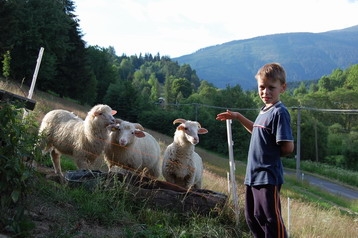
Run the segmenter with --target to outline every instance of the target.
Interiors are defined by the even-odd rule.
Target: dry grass
[[[324,209],[314,204],[305,203],[296,200],[290,199],[290,211],[288,211],[288,198],[284,196],[281,196],[282,201],[282,213],[287,229],[289,229],[290,237],[299,237],[316,238],[320,237],[325,238],[334,238],[338,237],[351,238],[358,237],[358,217],[350,216],[342,214],[338,208],[333,207],[329,209]],[[203,178],[203,188],[223,193],[228,195],[228,183],[226,177],[226,173],[229,172],[229,163],[228,159],[214,154],[197,147],[196,151],[200,154],[204,161],[205,168]],[[243,172],[245,167],[244,163],[236,162],[236,168],[239,202],[242,211],[244,204],[244,198],[245,188],[243,184]],[[173,138],[168,136],[164,135],[148,130],[153,136],[161,142],[163,148],[172,142]],[[290,219],[288,219],[288,212],[290,215]],[[284,185],[284,189],[289,189]]]
[[[358,217],[355,215],[351,215],[342,214],[340,210],[334,207],[327,209],[323,209],[315,204],[305,203],[291,198],[289,212],[288,209],[288,198],[282,195],[282,209],[283,217],[291,237],[323,237],[321,238],[340,237],[349,238],[358,237]],[[197,147],[196,150],[203,157],[205,169],[203,180],[203,188],[223,193],[228,194],[228,185],[226,175],[229,170],[229,164],[227,159],[214,154]],[[72,111],[84,119],[89,107],[82,106],[64,99],[60,99],[47,93],[36,92],[33,99],[37,102],[34,112],[40,121],[45,113],[56,108],[60,108]],[[243,173],[245,169],[243,164],[236,162],[236,172],[238,187],[239,203],[242,210],[244,198]],[[21,88],[0,80],[0,88],[23,96],[27,96],[28,88]],[[146,130],[150,133],[159,141],[163,152],[165,147],[172,142],[173,138],[165,135],[160,134],[150,130]],[[99,159],[98,166],[105,170],[106,168],[103,162]],[[284,185],[283,190],[289,190],[289,188]],[[288,220],[288,213],[291,215]]]
[[[358,219],[346,215],[342,215],[340,209],[333,207],[329,209],[323,209],[313,204],[309,204],[300,202],[301,201],[290,200],[290,229],[291,237],[337,237],[352,238],[357,237],[358,231]],[[288,225],[287,210],[287,198],[282,201],[283,209],[284,220],[286,221],[286,225]]]

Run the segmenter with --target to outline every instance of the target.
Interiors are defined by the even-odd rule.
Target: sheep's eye
[[[188,128],[186,127],[183,128],[186,130],[188,130]]]

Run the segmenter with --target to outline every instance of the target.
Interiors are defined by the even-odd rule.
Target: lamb
[[[202,185],[203,164],[200,156],[194,151],[195,145],[199,143],[199,139],[198,134],[204,134],[208,133],[208,130],[204,128],[197,122],[179,118],[179,119],[174,120],[173,124],[181,123],[176,129],[174,136],[174,142],[168,145],[164,153],[162,167],[162,174],[166,181],[178,185],[187,189],[192,188],[200,189]]]
[[[113,166],[117,166],[132,169],[138,172],[142,172],[149,177],[156,179],[161,175],[160,158],[160,148],[159,144],[153,136],[148,133],[143,131],[145,129],[138,123],[133,123],[119,119],[116,119],[117,125],[112,127],[112,131],[110,134],[110,141],[105,148],[104,153],[104,159],[106,162],[110,171]]]
[[[108,105],[99,104],[90,109],[84,121],[73,113],[62,109],[54,110],[47,113],[44,117],[39,128],[40,142],[39,146],[41,147],[44,154],[50,151],[50,154],[54,169],[56,174],[63,176],[60,161],[61,154],[69,155],[74,158],[76,164],[79,169],[89,169],[89,167],[100,155],[103,151],[106,144],[109,138],[109,126],[115,123],[115,119],[113,116],[117,111],[111,109]]]

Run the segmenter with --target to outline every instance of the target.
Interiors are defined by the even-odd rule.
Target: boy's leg
[[[261,238],[261,237],[265,237],[265,233],[264,231],[257,220],[254,213],[255,209],[255,203],[252,190],[253,188],[254,187],[246,186],[245,201],[245,216],[247,224],[249,227],[251,232],[253,233],[254,237]]]
[[[286,238],[287,236],[286,230],[283,221],[281,214],[281,208],[280,197],[279,193],[280,187],[272,185],[265,185],[263,186],[258,186],[253,188],[252,190],[255,201],[254,213],[256,218],[259,222],[266,235],[264,236],[267,238],[271,237],[274,238]]]

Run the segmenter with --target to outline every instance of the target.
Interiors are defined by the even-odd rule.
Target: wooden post
[[[287,228],[288,237],[290,237],[290,224],[291,226],[290,221],[290,199],[288,196],[287,201],[287,212],[288,210],[287,215],[287,216],[288,230]]]
[[[31,85],[29,92],[28,98],[31,99],[32,99],[34,88],[36,83],[37,77],[41,62],[44,50],[43,46],[42,48],[41,46],[38,57],[37,62],[33,76],[32,82]]]
[[[235,163],[233,153],[233,148],[232,131],[231,126],[232,120],[226,120],[227,130],[228,145],[229,153],[230,174],[231,189],[230,189],[232,197],[234,204],[236,219],[236,224],[238,227],[239,223],[239,201],[237,191],[237,186],[235,176]]]
[[[32,99],[33,93],[35,86],[39,69],[40,67],[41,62],[44,50],[43,46],[42,48],[41,46],[38,57],[37,62],[33,76],[33,77],[31,85],[28,96],[27,97],[28,99]],[[25,109],[24,112],[23,118],[24,120],[28,113]]]

